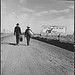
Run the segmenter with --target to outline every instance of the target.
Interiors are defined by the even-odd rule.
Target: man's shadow
[[[11,43],[10,43],[5,42],[0,44],[4,44],[11,45],[17,46],[17,44],[15,43]],[[22,46],[28,46],[25,44],[18,44]]]
[[[16,45],[16,43],[7,43],[10,45]]]

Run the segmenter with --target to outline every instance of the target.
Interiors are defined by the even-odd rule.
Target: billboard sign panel
[[[65,27],[63,26],[55,26],[57,27],[53,27],[52,33],[65,33]]]
[[[64,26],[43,26],[42,28],[42,32],[45,33],[66,33],[66,27]]]

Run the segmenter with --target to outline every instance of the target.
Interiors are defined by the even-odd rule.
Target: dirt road
[[[2,70],[1,74],[4,75],[74,75],[74,53],[64,49],[48,44],[47,44],[43,42],[37,41],[38,40],[31,39],[30,46],[27,46],[26,43],[26,39],[23,40],[23,42],[20,42],[19,46],[15,45],[15,38],[14,36],[12,37],[13,36],[6,38],[2,41],[1,42],[1,70],[2,68],[1,72]]]

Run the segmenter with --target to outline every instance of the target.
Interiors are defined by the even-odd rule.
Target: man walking
[[[27,29],[25,31],[25,35],[27,42],[27,46],[29,46],[30,39],[32,35],[30,32],[32,32],[33,33],[29,26],[27,26]]]
[[[14,35],[16,35],[16,44],[19,44],[19,38],[21,34],[21,28],[19,27],[19,23],[17,23],[15,28],[14,29]]]

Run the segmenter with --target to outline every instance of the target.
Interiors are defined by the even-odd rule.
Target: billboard
[[[51,33],[56,34],[56,33],[59,34],[64,33],[65,35],[66,31],[66,27],[64,26],[42,26],[42,33],[49,34],[49,33],[53,34]]]

